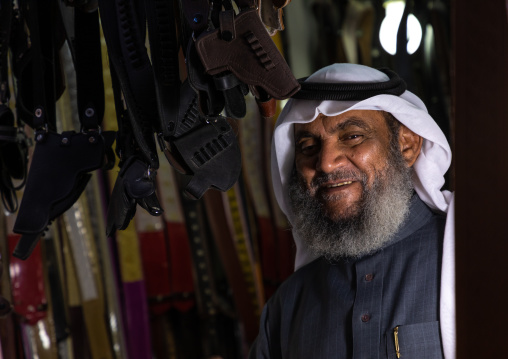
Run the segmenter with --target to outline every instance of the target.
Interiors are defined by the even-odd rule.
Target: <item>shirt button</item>
[[[369,321],[371,317],[369,314],[365,314],[361,316],[361,321],[365,323]]]
[[[373,280],[374,276],[373,274],[369,273],[370,274],[366,274],[364,277],[365,281],[369,282]]]

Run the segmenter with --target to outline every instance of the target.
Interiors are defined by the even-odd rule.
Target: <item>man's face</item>
[[[295,162],[296,170],[311,195],[323,205],[324,214],[334,221],[351,218],[357,215],[361,209],[360,205],[365,191],[373,188],[375,181],[384,179],[382,174],[386,172],[390,150],[390,131],[383,115],[380,111],[366,110],[352,110],[336,116],[330,117],[320,116],[311,123],[303,124],[295,124]]]

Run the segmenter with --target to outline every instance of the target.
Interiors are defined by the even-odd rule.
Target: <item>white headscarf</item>
[[[455,358],[455,297],[454,274],[454,224],[453,193],[441,190],[445,182],[444,176],[451,163],[451,150],[443,132],[429,114],[423,102],[411,92],[405,91],[401,96],[378,95],[362,101],[330,101],[290,99],[284,108],[276,123],[272,145],[271,165],[273,186],[278,203],[291,222],[293,217],[289,200],[288,185],[294,163],[294,123],[311,123],[319,114],[334,116],[350,110],[380,110],[388,112],[408,128],[423,138],[423,143],[421,152],[414,165],[413,183],[416,191],[422,200],[433,209],[447,213],[447,219],[444,238],[441,284],[440,315],[441,333],[445,357],[447,359]],[[316,72],[305,81],[322,82],[320,83],[383,82],[388,81],[388,76],[382,72],[366,66],[353,64],[333,64]],[[297,249],[295,264],[296,269],[315,259],[310,253],[302,240],[293,233]]]

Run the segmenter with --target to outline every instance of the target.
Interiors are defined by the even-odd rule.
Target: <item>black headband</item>
[[[360,101],[377,95],[384,94],[399,96],[405,91],[407,87],[405,82],[394,72],[388,69],[383,68],[378,70],[386,74],[390,79],[384,82],[332,83],[304,82],[307,78],[303,78],[298,80],[301,86],[300,91],[293,95],[292,98],[306,100],[323,100],[346,101]]]

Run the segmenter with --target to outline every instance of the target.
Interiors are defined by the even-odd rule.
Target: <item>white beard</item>
[[[330,260],[336,260],[340,258],[359,258],[373,253],[384,247],[398,230],[408,215],[410,202],[413,192],[413,186],[411,178],[412,169],[407,167],[398,149],[392,149],[388,161],[387,169],[382,173],[377,173],[371,188],[367,188],[366,174],[356,173],[363,188],[362,196],[353,213],[344,218],[333,220],[328,216],[322,203],[311,195],[311,191],[307,189],[302,178],[294,171],[290,181],[289,190],[290,201],[295,215],[292,219],[293,230],[306,242],[310,251],[319,256],[323,256]],[[328,181],[333,175],[322,179]]]

